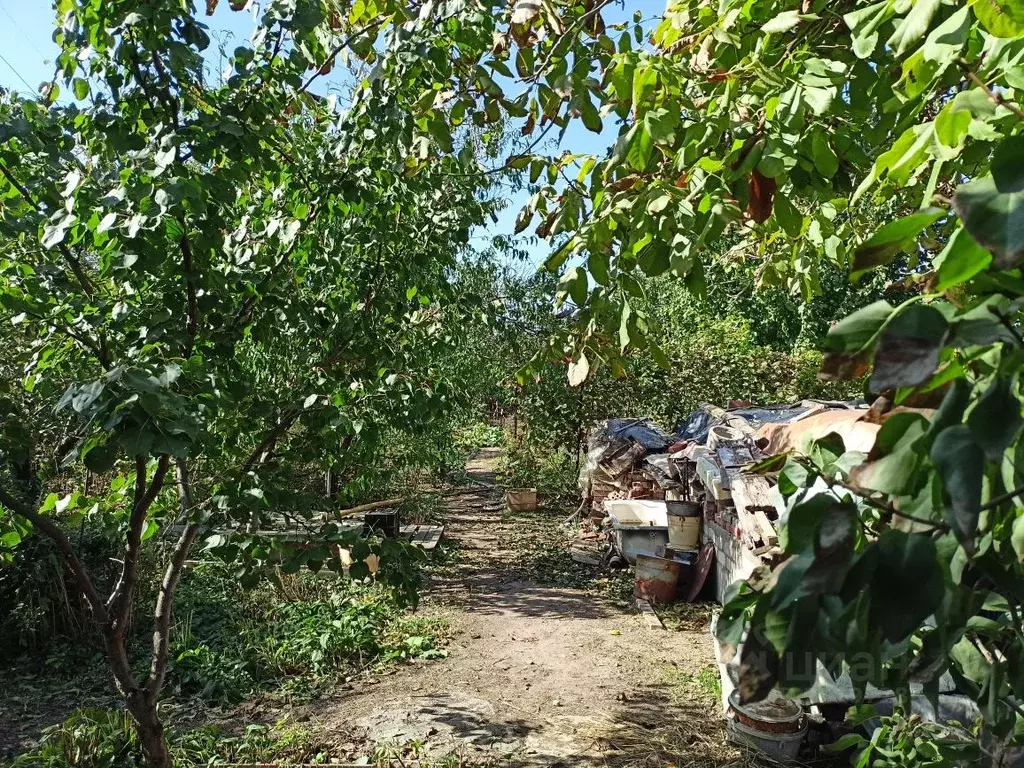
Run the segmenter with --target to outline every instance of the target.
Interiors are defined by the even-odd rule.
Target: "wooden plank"
[[[401,527],[400,532],[403,537],[407,539],[413,544],[422,548],[427,551],[433,550],[438,544],[443,534],[444,526],[426,525],[407,525]]]
[[[444,530],[444,526],[426,526],[424,527],[429,528],[428,535],[425,541],[421,545],[424,550],[431,553],[439,544],[443,535]]]
[[[663,624],[652,607],[649,601],[641,598],[636,598],[636,605],[647,628],[658,630],[666,630]]]
[[[360,513],[388,507],[393,507],[404,503],[406,497],[396,497],[361,505],[344,510],[337,511],[332,515],[337,519],[342,519],[347,517],[351,517]]]
[[[594,555],[575,549],[570,549],[570,558],[575,562],[591,566],[601,566],[601,559]]]
[[[755,509],[753,515],[762,533],[762,541],[769,546],[773,546],[778,543],[778,536],[775,528],[764,511],[761,509]]]
[[[753,549],[763,545],[760,527],[752,513],[743,508],[737,506],[736,511],[739,521],[744,543],[750,548]]]

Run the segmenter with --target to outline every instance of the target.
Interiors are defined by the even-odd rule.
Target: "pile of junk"
[[[722,602],[729,584],[747,577],[759,565],[776,565],[781,559],[777,529],[784,503],[768,478],[744,471],[750,464],[793,447],[800,439],[822,435],[856,424],[867,408],[857,403],[809,401],[760,408],[745,404],[727,409],[703,403],[670,435],[649,419],[612,419],[599,423],[588,433],[586,457],[579,480],[586,520],[578,551],[589,545],[588,557],[612,568],[634,567],[637,597],[657,604],[698,598],[708,583],[708,595]],[[872,442],[875,433],[868,429],[862,438],[853,434],[855,443]]]
[[[583,518],[573,557],[612,568],[634,568],[637,605],[646,615],[664,603],[708,599],[723,603],[730,585],[750,577],[759,565],[775,566],[784,559],[777,532],[785,506],[772,478],[747,471],[750,465],[775,454],[800,450],[809,441],[838,432],[848,450],[870,452],[880,426],[865,403],[804,400],[798,403],[759,407],[735,402],[727,409],[704,403],[670,434],[648,419],[611,419],[597,424],[588,434],[586,459],[580,474]],[[776,761],[789,762],[814,750],[814,725],[824,726],[856,699],[852,683],[846,674],[834,679],[821,668],[816,684],[796,701],[777,695],[755,705],[740,705],[736,690],[740,654],[725,660],[716,644],[722,688],[722,703],[731,740],[755,747]],[[947,709],[930,715],[970,721],[959,710],[965,705],[948,673],[940,682],[940,705]],[[893,693],[868,688],[867,699],[884,703]]]

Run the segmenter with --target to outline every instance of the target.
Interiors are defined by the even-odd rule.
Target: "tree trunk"
[[[138,690],[126,697],[128,710],[136,724],[137,731],[141,740],[148,768],[171,768],[171,760],[165,736],[164,728],[157,713],[155,703],[150,704],[142,690]]]

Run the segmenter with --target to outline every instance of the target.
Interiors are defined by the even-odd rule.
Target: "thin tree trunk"
[[[145,756],[148,768],[171,768],[171,760],[167,744],[163,725],[157,713],[155,702],[148,701],[144,691],[139,689],[126,697],[127,708],[135,723]]]

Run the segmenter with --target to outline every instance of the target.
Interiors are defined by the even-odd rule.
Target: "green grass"
[[[671,696],[675,702],[691,702],[695,699],[717,704],[721,701],[722,692],[719,673],[717,668],[713,666],[708,666],[695,673],[685,672],[674,666],[668,666],[665,672],[666,680],[671,687]]]

